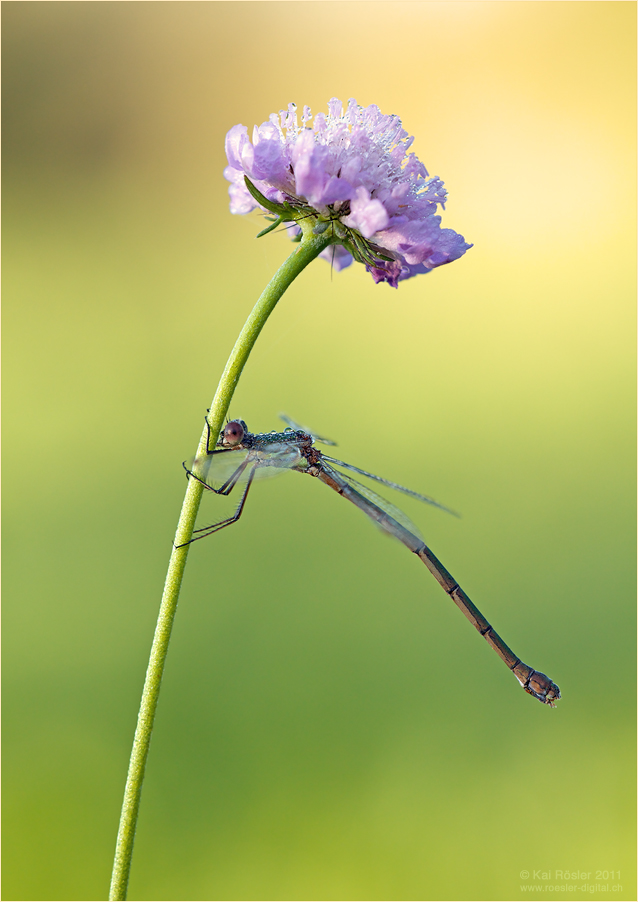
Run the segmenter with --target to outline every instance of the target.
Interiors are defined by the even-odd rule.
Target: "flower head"
[[[292,235],[300,231],[295,222],[307,218],[316,219],[315,232],[331,228],[335,243],[321,254],[341,270],[355,259],[364,264],[377,283],[384,281],[397,288],[398,282],[459,258],[471,247],[458,232],[441,228],[437,205],[443,208],[447,193],[439,177],[431,178],[414,153],[407,153],[414,139],[404,131],[397,115],[383,115],[375,104],[363,109],[351,98],[344,113],[341,102],[334,97],[328,104],[329,114],[318,113],[311,128],[311,110],[305,105],[299,128],[295,103],[254,130],[251,144],[246,126],[236,125],[226,135],[227,166],[223,174],[230,183],[231,213],[244,214],[261,207],[279,215],[277,222],[289,222]]]

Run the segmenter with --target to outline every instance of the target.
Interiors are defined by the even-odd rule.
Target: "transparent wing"
[[[359,495],[364,497],[368,501],[380,508],[391,517],[400,523],[403,527],[424,542],[423,537],[419,529],[404,512],[392,504],[365,485],[346,474],[339,471],[330,466],[325,466],[324,469],[339,481],[340,480],[348,483]],[[380,528],[389,533],[392,534],[391,526],[385,527],[381,524],[373,520]],[[323,461],[327,460],[324,456]]]
[[[337,443],[329,439],[320,436],[307,428],[297,423],[286,415],[280,412],[279,416],[289,427],[296,431],[301,431],[309,435],[313,438],[313,441],[318,441],[326,445],[333,446],[337,446]]]
[[[338,466],[357,473],[389,487],[411,497],[436,507],[456,517],[461,517],[458,513],[446,507],[430,497],[417,492],[352,465],[322,454],[322,459]]]
[[[246,480],[255,465],[256,467],[254,478],[259,479],[276,476],[294,467],[301,457],[296,447],[285,444],[275,443],[257,451],[233,449],[215,451],[211,454],[198,456],[185,463],[186,469],[194,474],[200,480],[217,489],[232,479],[237,473],[236,482],[242,482]]]

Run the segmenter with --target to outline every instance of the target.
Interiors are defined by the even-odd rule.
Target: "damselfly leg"
[[[238,521],[242,514],[248,493],[253,481],[258,466],[254,465],[251,469],[238,506],[234,514],[230,517],[211,525],[193,530],[194,536],[188,542],[174,546],[178,549],[210,535]],[[218,490],[211,486],[191,471],[187,470],[187,476],[193,478],[203,486],[206,490],[214,492],[215,494],[228,496],[237,483],[240,477],[249,464],[246,460],[235,472],[225,485]]]

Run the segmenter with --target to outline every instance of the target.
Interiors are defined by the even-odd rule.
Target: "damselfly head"
[[[225,447],[235,447],[241,444],[244,437],[248,430],[245,422],[241,420],[234,420],[227,423],[221,435],[220,444]]]

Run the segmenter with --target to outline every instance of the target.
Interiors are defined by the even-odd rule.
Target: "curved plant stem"
[[[145,680],[128,772],[118,833],[109,900],[125,900],[126,895],[143,780],[163,671],[185,566],[190,546],[186,544],[191,538],[203,490],[198,480],[189,480],[175,536],[174,547],[170,560]],[[326,235],[313,235],[309,224],[302,221],[303,240],[276,273],[260,297],[248,318],[230,355],[211,406],[209,416],[211,436],[219,435],[237,383],[250,352],[268,317],[285,291],[300,272],[322,251],[332,243],[332,238]],[[208,431],[205,427],[196,454],[205,454]]]

